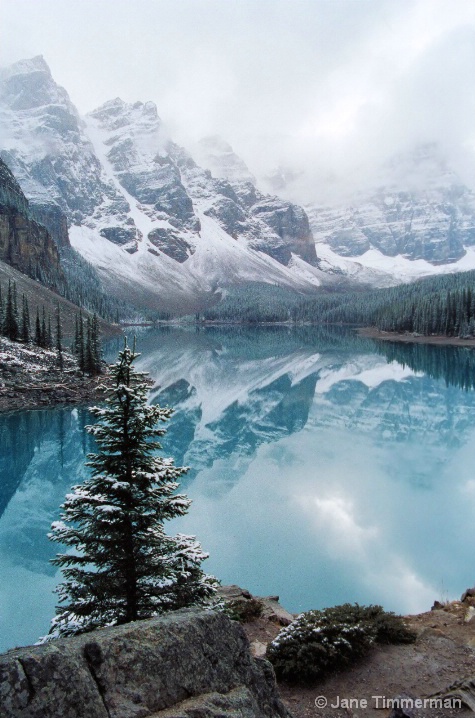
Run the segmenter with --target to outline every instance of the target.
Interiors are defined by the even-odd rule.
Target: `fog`
[[[81,112],[88,112],[116,95],[127,101],[153,100],[172,138],[190,148],[203,136],[217,134],[228,140],[258,178],[264,178],[280,166],[302,173],[293,188],[305,201],[324,191],[335,196],[371,181],[390,158],[419,144],[435,143],[466,181],[473,182],[475,95],[473,76],[475,65],[475,3],[471,0],[133,0],[3,0],[0,9],[0,65],[42,53],[57,81],[65,87]]]

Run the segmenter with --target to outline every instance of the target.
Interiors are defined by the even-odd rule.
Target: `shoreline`
[[[68,406],[91,406],[104,400],[106,393],[102,382],[108,374],[105,372],[97,377],[81,376],[67,377],[63,375],[62,380],[33,385],[21,385],[6,389],[0,388],[0,416],[23,411],[32,411],[57,408]]]
[[[0,341],[0,416],[18,411],[42,409],[68,405],[90,405],[102,401],[105,397],[106,389],[104,383],[108,378],[109,366],[103,362],[101,374],[94,377],[82,374],[78,368],[76,359],[68,352],[63,352],[63,371],[58,368],[57,351],[11,342],[1,336]]]
[[[102,401],[105,396],[104,380],[108,378],[108,367],[104,362],[104,372],[96,377],[83,376],[78,370],[75,361],[68,352],[64,352],[65,371],[60,372],[56,365],[56,352],[49,350],[43,350],[9,342],[2,337],[0,341],[0,415],[25,410],[37,410],[59,406],[74,405],[86,405]],[[475,338],[464,339],[439,335],[428,336],[409,333],[386,332],[372,327],[353,327],[358,336],[370,339],[396,343],[475,348]],[[286,321],[276,323],[263,323],[256,326],[291,326]],[[213,322],[202,326],[236,326],[236,324]]]
[[[470,348],[475,348],[475,338],[465,339],[457,337],[449,337],[442,335],[419,335],[411,333],[404,333],[388,332],[377,329],[373,327],[364,327],[356,330],[358,335],[362,337],[378,340],[402,343],[425,344],[436,346],[450,346]]]

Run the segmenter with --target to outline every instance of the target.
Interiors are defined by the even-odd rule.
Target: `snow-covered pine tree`
[[[56,590],[60,597],[56,615],[52,622],[49,638],[80,633],[107,625],[122,624],[186,606],[204,604],[215,595],[217,580],[203,573],[200,565],[207,556],[194,537],[179,535],[172,537],[165,533],[164,522],[187,513],[191,501],[186,496],[176,494],[177,480],[187,469],[173,466],[173,460],[159,457],[155,453],[162,448],[157,440],[166,430],[158,426],[170,417],[172,409],[146,405],[148,390],[145,375],[136,371],[133,364],[138,355],[125,344],[111,372],[111,386],[105,406],[90,409],[100,421],[87,429],[96,439],[98,451],[87,456],[93,475],[66,497],[60,522],[53,523],[50,538],[73,549],[74,553],[59,554],[52,562],[61,568],[65,579]]]

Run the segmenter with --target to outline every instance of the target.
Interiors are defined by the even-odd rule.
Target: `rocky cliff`
[[[46,284],[51,284],[62,275],[58,249],[47,229],[33,218],[28,202],[13,175],[5,163],[0,158],[0,259],[33,278],[37,278]]]
[[[137,718],[181,718],[197,716],[204,718],[221,718],[225,716],[247,718],[291,718],[277,694],[273,670],[267,661],[252,658],[243,628],[219,612],[186,609],[162,617],[98,631],[76,638],[59,640],[40,647],[31,647],[12,651],[0,657],[0,702],[2,718]]]

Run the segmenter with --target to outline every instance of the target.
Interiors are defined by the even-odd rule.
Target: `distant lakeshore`
[[[416,333],[404,333],[390,332],[379,330],[373,327],[366,327],[357,329],[358,335],[363,337],[393,342],[428,344],[438,346],[448,346],[467,347],[471,348],[475,347],[475,337],[471,338],[463,339],[459,337],[450,337],[442,335],[420,335]]]

